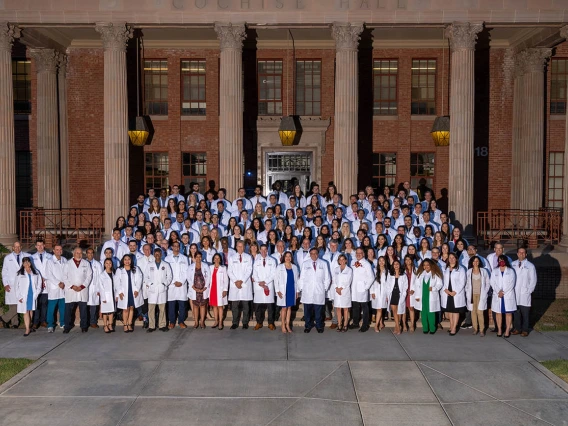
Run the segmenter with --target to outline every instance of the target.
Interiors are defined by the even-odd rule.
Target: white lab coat
[[[466,306],[466,270],[461,266],[451,271],[449,267],[444,271],[444,275],[443,286],[440,292],[441,306],[445,309],[447,306],[448,295],[446,294],[445,290],[449,289],[449,284],[450,276],[451,274],[451,279],[452,291],[456,292],[454,299],[454,304],[455,308],[460,308]]]
[[[373,309],[389,309],[389,300],[390,294],[388,290],[387,281],[388,277],[388,273],[386,271],[381,274],[381,279],[380,284],[377,280],[375,276],[375,278],[372,285],[370,289],[371,300],[371,304]],[[373,298],[372,296],[376,296]]]
[[[365,259],[361,259],[360,261],[355,260],[351,267],[353,271],[353,277],[351,291],[352,301],[355,302],[365,303],[369,301],[369,290],[374,281],[374,275],[371,263]],[[359,267],[355,266],[357,262],[361,263]]]
[[[501,313],[515,311],[517,308],[515,286],[516,288],[516,280],[515,271],[511,268],[506,268],[503,275],[501,272],[499,267],[493,269],[491,276],[491,286],[493,289],[493,294],[491,306],[492,312]],[[498,296],[499,290],[504,292],[503,300],[504,298],[505,311],[502,311],[501,306],[501,300]]]
[[[5,305],[18,305],[18,299],[15,292],[14,287],[16,279],[16,275],[20,268],[22,264],[22,259],[25,257],[32,257],[28,253],[20,252],[19,257],[19,261],[18,263],[17,255],[13,252],[5,256],[2,271],[2,280],[4,287],[8,286],[12,287],[10,291],[5,291]]]
[[[270,256],[263,258],[259,255],[254,263],[253,270],[253,283],[254,303],[274,303],[274,299],[276,294],[274,288],[274,282],[276,269],[278,264],[274,258]],[[257,283],[264,281],[269,290],[269,294],[265,296],[264,288]],[[263,266],[263,260],[265,260],[267,265]]]
[[[279,264],[275,271],[275,275],[274,284],[276,295],[279,291],[282,295],[282,299],[277,295],[277,306],[284,307],[286,306],[286,294],[287,274],[287,270],[285,264]],[[292,264],[292,269],[294,277],[294,290],[295,288],[294,300],[296,300],[296,296],[299,291],[299,287],[298,286],[300,274],[299,269],[296,265]]]
[[[127,309],[128,305],[128,272],[123,268],[119,268],[116,272],[114,277],[115,293],[117,300],[117,309]],[[144,304],[142,293],[143,279],[143,275],[141,271],[138,267],[134,267],[130,274],[131,276],[132,292],[138,292],[138,296],[134,296],[134,307],[136,308]],[[122,301],[119,296],[122,292],[123,296]]]
[[[330,286],[331,278],[328,266],[324,260],[318,259],[316,261],[316,271],[313,267],[313,260],[310,258],[304,262],[300,271],[299,290],[302,294],[301,299],[302,304],[311,304],[324,305],[326,293]]]
[[[22,275],[17,275],[15,281],[14,289],[17,300],[17,313],[25,313],[28,311],[27,306],[27,300],[29,288],[29,280],[28,275],[25,271]],[[37,274],[31,274],[32,280],[32,290],[33,292],[32,311],[36,311],[36,305],[37,299],[42,290],[42,285],[41,276]]]
[[[397,307],[397,314],[404,314],[406,311],[406,297],[408,289],[408,280],[405,273],[402,273],[398,279],[398,284],[400,292],[399,301]],[[388,296],[390,306],[392,298],[392,293],[394,289],[396,276],[392,275],[388,275],[386,283],[386,291]]]
[[[300,268],[301,270],[301,267],[304,263],[307,260],[311,260],[309,253],[309,249],[304,251],[303,247],[296,251],[296,257],[295,262]]]
[[[229,295],[228,300],[231,301],[249,301],[253,299],[252,283],[251,281],[253,269],[253,257],[245,253],[242,254],[242,263],[239,259],[239,253],[237,252],[229,259],[228,274],[230,281]],[[237,281],[242,281],[242,288],[238,289],[234,283]]]
[[[164,304],[167,302],[168,288],[172,282],[172,270],[169,263],[161,260],[159,268],[155,262],[147,263],[145,270],[143,272],[143,285],[145,289],[145,292],[148,296],[148,304]]]
[[[329,292],[329,298],[333,300],[333,304],[334,308],[350,308],[352,305],[352,301],[351,288],[353,280],[353,270],[347,264],[342,272],[340,267],[332,269],[333,280]],[[341,288],[341,295],[337,294],[336,288]]]
[[[443,286],[443,279],[430,273],[423,272],[422,274],[417,276],[411,289],[415,292],[412,296],[414,299],[414,308],[418,310],[422,311],[422,304],[423,296],[422,294],[423,280],[427,281],[430,277],[430,286],[432,289],[429,296],[429,312],[440,312],[440,297],[439,292]]]
[[[98,306],[100,303],[100,299],[98,294],[99,290],[98,285],[96,285],[98,277],[104,270],[100,263],[95,260],[91,261],[93,262],[89,262],[92,268],[93,284],[89,286],[89,297],[87,305],[90,306]]]
[[[41,294],[48,293],[47,282],[46,284],[47,278],[47,266],[52,257],[52,255],[44,251],[43,253],[43,262],[40,257],[40,254],[36,252],[32,257],[32,262],[36,270],[39,274],[41,278],[42,282],[42,289]]]
[[[487,304],[488,292],[490,288],[490,277],[488,271],[484,268],[480,268],[481,280],[480,298],[479,303],[477,309],[482,311],[487,309]],[[473,297],[472,279],[473,269],[469,269],[466,274],[466,302],[468,310],[471,311],[473,310]]]
[[[88,302],[89,298],[89,287],[92,281],[93,271],[88,261],[82,258],[78,268],[75,264],[74,260],[72,259],[65,264],[64,282],[65,286],[65,303],[82,302]],[[78,292],[74,291],[71,287],[73,286],[84,286],[85,288]]]
[[[202,258],[203,262],[207,263],[208,265],[212,264],[212,261],[213,257],[217,252],[214,248],[210,248],[207,250],[203,249],[199,249],[202,254]]]
[[[180,253],[176,259],[173,255],[166,256],[165,261],[170,264],[172,275],[172,281],[168,288],[167,297],[167,301],[187,301],[190,296],[188,292],[192,292],[191,288],[193,284],[193,278],[189,281],[187,275],[189,266],[188,258],[184,256]],[[182,283],[181,287],[176,287],[175,285],[176,281]],[[192,299],[196,299],[194,295]]]
[[[537,283],[537,278],[536,269],[532,263],[525,259],[519,267],[519,260],[513,262],[513,266],[516,274],[516,285],[515,289],[517,305],[531,307],[531,295],[534,291]]]
[[[62,255],[59,261],[54,255],[48,263],[46,268],[47,280],[48,296],[48,300],[56,300],[61,299],[65,297],[65,290],[59,287],[59,283],[61,282],[65,283],[66,264],[68,261]]]
[[[101,250],[101,257],[104,257],[104,253],[107,248],[111,248],[113,251],[113,256],[120,260],[122,260],[122,259],[124,255],[129,253],[129,249],[127,245],[120,240],[118,242],[118,251],[116,248],[116,241],[113,239],[110,240],[105,242]]]
[[[196,264],[194,263],[188,267],[187,272],[188,294],[189,299],[196,300],[197,293],[192,287],[194,283]],[[205,290],[203,293],[203,298],[208,299],[210,291],[209,284],[211,280],[210,273],[210,267],[203,260],[201,263],[201,272],[204,278],[205,286]]]
[[[137,265],[136,266],[141,270],[144,275],[145,273],[147,268],[149,264],[154,263],[155,263],[155,257],[152,255],[147,257],[144,255],[137,261]],[[148,299],[148,295],[147,290],[148,290],[144,284],[143,287],[143,291],[142,291],[144,299]]]
[[[219,305],[224,306],[228,304],[227,296],[223,297],[223,291],[228,293],[229,287],[229,281],[227,268],[221,264],[217,270],[216,277],[216,285],[217,289],[216,300]],[[207,285],[207,289],[204,295],[207,298],[211,298],[211,291],[213,276],[215,269],[213,265],[210,267],[209,282],[205,285]]]
[[[117,296],[114,288],[113,281],[104,270],[92,279],[94,283],[96,279],[96,286],[100,295],[101,304],[100,311],[103,314],[107,314],[114,313],[116,309],[115,299]]]

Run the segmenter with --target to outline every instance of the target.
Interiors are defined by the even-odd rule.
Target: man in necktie
[[[335,269],[339,266],[338,261],[340,253],[338,252],[339,242],[336,240],[330,240],[329,245],[329,251],[324,254],[323,259],[328,263],[328,267],[330,272],[330,277],[333,279]],[[327,321],[332,320],[331,329],[336,329],[338,325],[337,317],[334,309],[333,308],[333,297],[332,290],[330,285],[330,290],[326,293],[325,314],[325,320]]]
[[[36,252],[32,257],[32,261],[35,268],[40,274],[42,282],[42,290],[38,297],[33,317],[33,328],[36,329],[40,327],[47,327],[48,290],[46,283],[47,264],[51,259],[51,255],[45,251],[44,243],[42,239],[38,239],[36,243]]]
[[[102,265],[94,259],[94,251],[91,247],[86,250],[87,260],[92,269],[93,277],[93,285],[89,286],[89,296],[87,304],[87,308],[89,315],[89,324],[91,328],[99,328],[98,324],[100,300],[98,285],[98,277],[103,271]],[[134,240],[130,246],[137,247]]]
[[[7,312],[3,313],[3,307],[0,306],[0,319],[5,328],[8,328],[10,325],[14,328],[18,328],[19,324],[19,318],[17,310],[18,299],[16,295],[16,291],[14,286],[17,273],[21,266],[21,262],[24,257],[31,257],[28,253],[22,252],[20,243],[16,241],[12,247],[13,251],[5,257],[2,270],[2,280],[5,291],[5,305],[9,308]]]
[[[326,293],[330,287],[331,279],[329,269],[326,262],[318,258],[318,250],[315,248],[311,248],[309,253],[310,257],[302,265],[298,287],[301,294],[301,301],[304,305],[305,333],[309,333],[314,326],[314,321],[318,333],[323,333],[325,325],[323,319]]]
[[[230,280],[229,295],[233,317],[232,330],[237,329],[240,321],[240,316],[242,311],[243,317],[242,321],[243,325],[243,329],[248,329],[248,325],[250,317],[250,303],[253,299],[252,279],[253,267],[253,260],[251,256],[244,252],[244,241],[238,240],[236,247],[237,253],[232,256],[229,260],[228,271],[228,275]]]
[[[522,337],[527,337],[529,334],[529,320],[532,295],[537,285],[537,277],[535,265],[527,259],[527,249],[521,246],[517,251],[518,261],[514,263],[514,267],[516,275],[515,295],[516,297],[517,309],[513,315],[514,324],[512,334],[521,334]]]
[[[255,316],[257,323],[254,330],[262,329],[267,309],[268,311],[268,326],[270,330],[275,330],[275,298],[274,281],[277,265],[273,258],[268,255],[268,248],[264,243],[260,248],[260,254],[254,263],[253,272],[253,282],[254,302],[256,306]]]

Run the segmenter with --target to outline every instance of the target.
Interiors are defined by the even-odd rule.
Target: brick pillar
[[[219,171],[220,177],[219,186],[227,189],[227,198],[233,199],[237,196],[239,188],[243,185],[244,173],[243,132],[243,87],[242,64],[242,51],[243,41],[246,36],[244,23],[223,23],[217,22],[214,27],[220,42],[220,90],[219,97],[220,101],[219,108]]]
[[[60,157],[61,192],[61,206],[65,209],[70,207],[69,167],[69,149],[68,126],[67,103],[67,88],[66,73],[68,61],[68,55],[60,54],[58,58],[58,62],[59,118]]]
[[[449,181],[449,211],[455,213],[455,218],[467,232],[472,232],[473,218],[474,125],[475,64],[474,60],[475,48],[478,33],[483,29],[483,23],[455,23],[446,28],[446,37],[450,39],[451,49],[450,137],[449,162],[451,166],[451,173]]]
[[[15,171],[15,147],[14,124],[13,93],[11,52],[14,39],[20,37],[20,29],[16,26],[0,21],[0,171],[0,243],[10,247],[16,240],[16,194]]]
[[[563,206],[564,204],[562,222],[563,220],[562,234],[563,232],[562,240],[560,245],[566,250],[568,251],[568,209],[567,205],[568,201],[568,114],[566,114],[565,131],[564,159],[563,174]],[[568,25],[561,28],[560,34],[563,38],[568,39]]]
[[[357,193],[358,161],[358,64],[357,54],[360,35],[363,30],[363,23],[336,23],[332,27],[332,34],[336,44],[335,100],[334,131],[334,181],[345,202],[353,194]]]
[[[101,34],[104,48],[104,167],[105,211],[105,235],[111,235],[117,217],[129,213],[129,152],[127,90],[126,46],[128,39],[132,37],[132,29],[125,24],[97,23],[95,30]]]

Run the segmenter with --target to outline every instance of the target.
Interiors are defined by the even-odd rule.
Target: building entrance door
[[[312,170],[312,153],[308,152],[271,152],[266,154],[266,163],[267,165],[266,172],[267,192],[271,191],[273,185],[276,181],[280,181],[284,191],[290,194],[295,184],[299,184],[305,194],[308,192],[312,178],[311,174]]]

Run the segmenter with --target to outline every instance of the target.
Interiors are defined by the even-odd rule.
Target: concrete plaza
[[[468,329],[451,338],[444,330],[432,336],[418,332],[396,336],[387,329],[380,333],[337,333],[328,329],[322,334],[297,332],[287,335],[264,328],[260,330],[176,330],[147,334],[137,327],[134,333],[124,334],[118,326],[115,334],[106,334],[100,329],[83,334],[76,328],[66,336],[59,330],[49,335],[44,328],[24,339],[21,330],[0,330],[0,357],[28,357],[38,361],[0,387],[0,425],[138,425],[142,424],[195,425],[414,425],[568,425],[568,386],[541,366],[538,361],[568,357],[568,332],[533,333],[527,338],[512,336],[508,341],[490,332],[486,337],[472,336]]]

